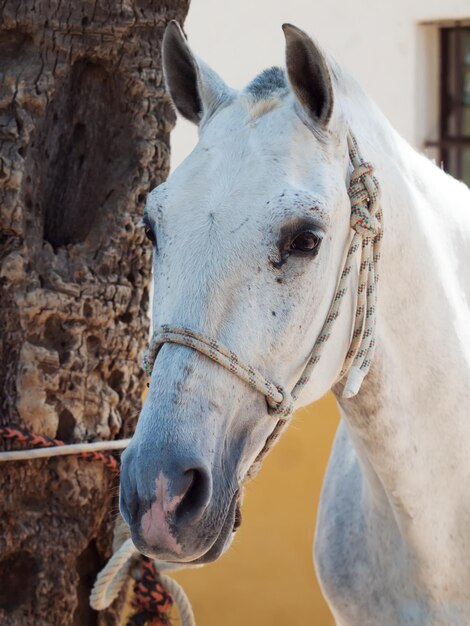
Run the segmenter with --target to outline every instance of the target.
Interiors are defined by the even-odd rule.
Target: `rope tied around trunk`
[[[355,137],[349,131],[347,141],[352,170],[348,191],[351,204],[350,224],[354,233],[332,303],[324,324],[302,373],[291,392],[267,378],[256,368],[246,363],[234,352],[217,340],[184,326],[162,324],[153,334],[142,364],[147,374],[151,375],[159,350],[164,343],[174,343],[194,349],[231,372],[264,395],[272,413],[285,422],[294,411],[294,404],[303,388],[310,380],[315,368],[320,361],[325,345],[331,337],[333,327],[340,314],[341,305],[348,290],[348,278],[352,270],[357,250],[361,254],[355,319],[351,342],[338,380],[347,377],[343,392],[343,397],[351,397],[357,394],[371,364],[375,345],[378,263],[380,259],[380,245],[382,237],[382,214],[380,206],[380,186],[373,172],[373,166],[362,159]]]
[[[195,620],[189,600],[181,586],[172,578],[161,573],[161,569],[173,569],[173,566],[160,561],[155,561],[139,553],[129,537],[116,551],[98,575],[90,596],[90,604],[96,611],[108,608],[122,590],[130,575],[135,579],[131,603],[133,611],[125,626],[166,626],[170,624],[170,611],[173,603],[177,606],[182,626],[195,626]],[[99,461],[117,477],[120,473],[120,465],[115,453],[127,447],[130,439],[104,441],[87,443],[67,444],[59,439],[38,435],[22,428],[0,427],[0,439],[24,446],[30,449],[0,451],[0,462],[31,460],[56,456],[74,455],[89,461]],[[132,564],[138,565],[136,573],[131,573]]]

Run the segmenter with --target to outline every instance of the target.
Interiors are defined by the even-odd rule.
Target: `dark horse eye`
[[[304,252],[315,253],[317,252],[321,242],[321,237],[314,232],[309,230],[305,230],[297,235],[292,241],[290,245],[290,250],[293,252],[297,251]]]
[[[156,239],[154,231],[149,222],[147,217],[145,216],[143,219],[143,225],[145,234],[148,239],[155,245],[156,243]]]
[[[144,229],[146,237],[154,244],[156,240],[155,235],[152,229],[149,225],[145,225]]]

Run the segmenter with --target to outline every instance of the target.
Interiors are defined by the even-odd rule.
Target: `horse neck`
[[[470,398],[470,319],[467,299],[470,295],[470,276],[467,251],[470,244],[470,192],[465,186],[449,177],[405,143],[374,110],[370,116],[362,110],[362,125],[350,124],[357,137],[363,155],[374,164],[381,185],[384,228],[377,315],[377,348],[372,367],[357,396],[348,400],[341,398],[341,384],[335,390],[349,434],[363,470],[366,490],[376,504],[390,506],[394,519],[409,520],[427,516],[430,506],[421,506],[426,498],[440,499],[443,508],[463,490],[470,473],[467,444],[470,440],[470,423],[467,409]],[[460,480],[460,485],[449,490],[448,485]],[[447,506],[448,516],[455,510],[455,505]]]

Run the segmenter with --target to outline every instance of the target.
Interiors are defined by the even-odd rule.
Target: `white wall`
[[[354,2],[347,0],[192,0],[185,27],[191,46],[207,62],[233,87],[241,88],[265,67],[283,64],[284,39],[281,27],[282,22],[291,22],[307,31],[358,79],[383,110],[395,127],[413,144],[421,147],[425,138],[435,138],[437,115],[437,27],[422,24],[470,18],[470,0],[361,0]],[[172,166],[178,165],[196,142],[196,130],[184,120],[179,120],[172,136]]]

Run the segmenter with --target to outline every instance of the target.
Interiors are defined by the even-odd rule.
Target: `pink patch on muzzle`
[[[156,547],[162,552],[169,552],[177,555],[181,553],[182,547],[173,535],[171,531],[168,519],[172,516],[178,505],[182,501],[182,496],[169,497],[168,480],[161,471],[156,480],[156,499],[153,503],[148,511],[142,516],[141,525],[143,539],[149,546]]]

